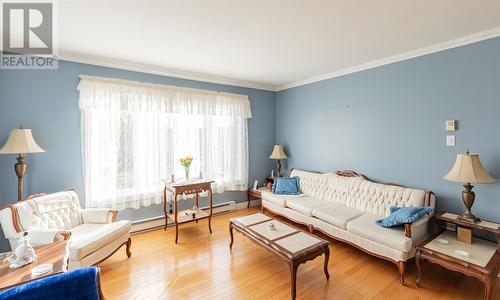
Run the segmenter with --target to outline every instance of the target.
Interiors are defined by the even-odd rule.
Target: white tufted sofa
[[[322,174],[297,170],[293,170],[290,176],[299,176],[300,182],[301,195],[277,195],[270,192],[262,192],[262,211],[268,210],[301,224],[307,225],[312,234],[316,229],[327,235],[355,246],[368,253],[393,262],[398,266],[401,283],[404,283],[404,276],[407,260],[415,256],[415,245],[429,236],[428,222],[431,216],[427,214],[413,223],[404,226],[392,228],[385,228],[378,225],[374,222],[389,215],[389,207],[394,206],[403,207],[414,206],[435,206],[435,198],[433,193],[417,189],[407,188],[395,185],[375,183],[351,171],[336,172]]]
[[[18,238],[25,232],[29,232],[31,244],[35,246],[52,243],[58,240],[68,239],[69,255],[68,270],[97,264],[110,256],[123,245],[127,246],[126,251],[129,258],[131,254],[130,249],[131,242],[130,235],[131,222],[125,220],[115,221],[117,211],[107,209],[81,208],[77,194],[73,191],[67,191],[47,195],[43,194],[6,207],[0,211],[0,221],[5,237],[9,240],[12,250],[18,245]]]

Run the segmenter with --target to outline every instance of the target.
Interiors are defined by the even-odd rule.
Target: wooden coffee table
[[[11,269],[8,262],[3,262],[0,267],[0,290],[6,289],[21,284],[34,280],[65,272],[67,271],[67,262],[68,258],[67,241],[60,241],[47,245],[36,247],[34,248],[38,257],[37,261],[19,268],[15,268]],[[53,271],[36,277],[31,277],[31,270],[38,265],[46,264],[51,262],[53,265]]]
[[[323,254],[325,255],[324,268],[324,272],[327,280],[329,280],[328,265],[329,257],[330,253],[329,248],[329,242],[283,223],[261,213],[257,213],[248,216],[236,218],[231,218],[229,223],[230,237],[231,235],[230,247],[231,249],[234,241],[233,234],[233,229],[235,229],[254,242],[272,253],[289,264],[291,275],[291,298],[296,299],[296,277],[298,266]],[[270,230],[269,225],[270,223],[274,224],[276,230]]]

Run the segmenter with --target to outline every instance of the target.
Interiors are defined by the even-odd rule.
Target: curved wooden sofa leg
[[[314,226],[311,224],[309,224],[307,225],[309,233],[313,234],[315,229],[314,230]]]
[[[130,236],[126,244],[126,253],[128,258],[130,258],[132,253],[131,253],[130,249],[131,245],[131,239]]]
[[[397,264],[400,280],[400,284],[403,285],[404,285],[404,277],[406,269],[406,262],[404,261],[398,261]]]

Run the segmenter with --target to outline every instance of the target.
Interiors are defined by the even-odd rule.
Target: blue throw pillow
[[[300,194],[299,181],[299,177],[295,176],[296,177],[279,177],[275,178],[272,191],[274,194],[291,195],[296,195]]]
[[[433,212],[434,208],[426,206],[427,207],[391,207],[389,216],[383,219],[375,221],[377,224],[383,227],[392,227],[405,224],[407,223],[411,223],[417,220],[424,215]]]

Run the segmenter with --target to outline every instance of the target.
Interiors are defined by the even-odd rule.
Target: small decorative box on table
[[[215,181],[207,179],[200,179],[198,180],[194,180],[175,182],[171,182],[167,180],[163,180],[165,185],[164,192],[164,207],[165,225],[164,230],[166,230],[168,221],[169,218],[174,221],[176,234],[175,243],[178,243],[178,224],[194,221],[198,222],[198,220],[208,218],[208,225],[210,233],[212,233],[211,226],[211,218],[212,214],[213,198],[211,184]],[[195,208],[186,210],[179,211],[178,206],[178,196],[187,195],[192,195],[195,194]],[[199,194],[207,191],[209,199],[209,212],[207,213],[199,208]],[[172,199],[174,208],[170,214],[167,210],[167,203]],[[168,197],[169,192],[172,196],[172,198]]]
[[[447,222],[453,224],[467,228],[488,232],[500,237],[500,225],[492,222],[484,221],[476,223],[471,223],[458,219],[458,215],[449,213],[437,212],[434,217],[437,223],[437,232],[429,238],[421,243],[416,247],[417,251],[415,257],[418,274],[416,282],[420,288],[421,282],[421,260],[425,259],[429,261],[440,265],[450,270],[456,271],[468,276],[474,277],[483,283],[485,291],[485,295],[484,299],[489,300],[491,296],[493,284],[500,270],[500,244],[491,242],[477,238],[472,238],[472,243],[463,242],[458,240],[456,232],[445,230]]]

